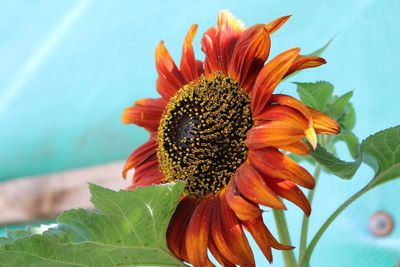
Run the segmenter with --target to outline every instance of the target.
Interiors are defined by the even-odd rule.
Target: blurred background
[[[332,82],[338,95],[354,89],[353,103],[357,113],[356,134],[362,139],[381,129],[400,124],[398,105],[400,98],[399,86],[400,38],[399,22],[400,1],[363,0],[315,1],[308,0],[290,1],[275,0],[223,1],[98,1],[84,0],[58,1],[43,0],[39,1],[0,1],[0,236],[5,234],[5,228],[22,227],[26,224],[51,223],[59,212],[72,207],[90,207],[87,185],[88,180],[114,189],[125,188],[130,183],[121,178],[121,171],[125,158],[149,136],[139,127],[121,125],[121,111],[139,98],[156,96],[155,84],[154,49],[162,38],[175,60],[179,60],[183,38],[192,22],[200,25],[195,41],[197,56],[202,57],[199,41],[203,32],[211,25],[215,25],[218,11],[227,8],[247,25],[266,22],[283,15],[294,15],[272,38],[272,55],[298,45],[306,55],[322,46],[335,35],[334,40],[323,55],[329,63],[320,68],[305,71],[279,86],[279,92],[296,95],[293,81],[306,82],[325,80]],[[363,266],[400,266],[400,211],[399,198],[400,180],[381,187],[359,199],[335,221],[320,242],[311,261],[313,266]],[[321,177],[315,197],[310,229],[311,237],[321,224],[341,203],[365,184],[372,176],[372,171],[364,165],[350,182],[325,174]],[[393,229],[386,236],[376,237],[368,227],[377,214],[382,211],[392,219]],[[298,246],[302,215],[299,209],[289,204],[287,215],[294,245]],[[280,252],[274,252],[274,266],[283,266]],[[255,248],[258,266],[266,266],[261,252]],[[275,233],[271,212],[265,212],[265,219]],[[349,158],[344,148],[342,155]]]

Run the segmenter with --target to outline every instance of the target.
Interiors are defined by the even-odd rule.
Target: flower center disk
[[[221,74],[217,74],[210,77],[201,77],[197,80],[182,87],[170,100],[162,117],[158,133],[158,157],[162,171],[167,181],[181,180],[186,182],[185,193],[190,196],[201,197],[210,193],[216,193],[225,187],[236,170],[247,158],[247,148],[245,144],[246,133],[252,127],[252,120],[249,96],[242,89],[236,81]]]

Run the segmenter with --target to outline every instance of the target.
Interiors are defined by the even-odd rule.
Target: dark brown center
[[[252,118],[250,106],[250,100],[248,94],[242,90],[238,83],[232,79],[220,74],[210,77],[201,77],[196,81],[183,86],[170,101],[162,118],[158,132],[158,156],[161,168],[167,181],[181,180],[186,182],[185,193],[190,196],[201,197],[209,193],[216,193],[225,187],[236,170],[247,158],[247,148],[245,144],[246,133],[252,127]]]

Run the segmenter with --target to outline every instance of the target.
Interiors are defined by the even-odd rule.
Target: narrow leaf
[[[169,221],[175,209],[184,186],[182,183],[139,188],[135,191],[121,191],[117,192],[94,185],[90,185],[93,203],[97,211],[90,211],[81,209],[71,210],[64,213],[57,218],[58,226],[47,231],[40,235],[36,234],[30,235],[24,232],[3,238],[0,247],[0,265],[9,266],[126,266],[184,266],[168,249],[165,236]]]
[[[333,37],[322,47],[316,50],[307,56],[320,56],[329,46],[333,40],[334,40],[335,36]]]
[[[353,94],[353,91],[351,91],[341,96],[334,101],[331,105],[330,110],[330,115],[331,113],[334,118],[340,118],[345,112],[351,98]]]
[[[339,123],[343,126],[348,130],[352,130],[354,128],[356,121],[356,117],[354,108],[352,104],[350,102],[349,104],[346,111],[344,116],[343,116],[339,119]]]

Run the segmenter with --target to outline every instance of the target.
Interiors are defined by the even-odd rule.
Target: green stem
[[[301,259],[300,263],[300,267],[308,267],[311,256],[312,253],[314,249],[321,237],[330,225],[341,213],[341,212],[356,200],[370,189],[372,188],[369,184],[363,188],[343,203],[325,222],[320,228],[310,243],[304,254]]]
[[[273,209],[273,212],[277,228],[280,241],[282,243],[286,245],[291,245],[291,241],[285,216],[283,211],[281,210]],[[297,263],[294,254],[293,250],[289,250],[287,251],[282,251],[283,258],[285,266],[286,267],[297,267]]]
[[[300,241],[299,256],[299,263],[307,248],[308,235],[309,225],[309,217],[307,217],[305,213],[303,216],[302,224]],[[315,186],[313,190],[309,190],[307,197],[307,198],[309,202],[310,206],[312,206],[312,204],[315,192],[319,177],[321,173],[322,168],[320,164],[316,162],[315,169],[313,175],[313,176],[315,180]],[[328,136],[329,137],[321,136],[320,137],[319,141],[322,146],[324,146],[329,151],[331,150],[333,141],[332,137]]]
[[[299,256],[299,262],[306,250],[307,246],[308,233],[309,225],[309,218],[305,213],[303,216],[302,224],[300,241]],[[316,186],[321,172],[321,165],[317,163],[314,172],[313,176],[315,180],[315,181]],[[311,207],[313,200],[316,188],[312,189],[314,190],[309,190],[307,197]]]

